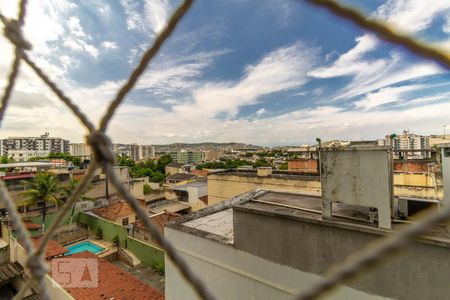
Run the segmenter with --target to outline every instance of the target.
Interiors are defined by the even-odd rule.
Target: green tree
[[[63,194],[66,199],[70,197],[70,196],[75,190],[79,184],[79,180],[76,179],[72,179],[68,182],[69,183],[61,188]],[[87,197],[84,192],[80,197],[80,198],[75,201],[72,207],[70,219],[70,225],[72,225],[73,217],[76,204],[76,202],[81,201],[93,200],[92,198],[88,197]],[[88,190],[92,187],[90,186],[86,189]]]
[[[288,162],[284,162],[280,165],[279,170],[288,170]]]
[[[261,167],[270,167],[272,166],[268,161],[264,159],[259,159],[261,160],[257,160],[253,165],[254,168]]]
[[[158,159],[156,166],[157,171],[158,171],[163,174],[165,174],[165,169],[166,165],[167,165],[174,161],[173,160],[171,156],[167,154],[163,155]]]
[[[8,156],[0,156],[0,163],[2,164],[6,164],[14,162],[15,161],[11,158],[6,157]],[[8,168],[1,168],[0,170],[3,171],[8,171]]]
[[[11,158],[9,158],[5,155],[6,156],[0,156],[0,163],[5,164],[10,163],[15,161]]]
[[[58,197],[59,192],[60,194],[61,189],[59,181],[56,175],[48,172],[41,173],[37,173],[33,179],[29,182],[25,182],[27,190],[23,193],[27,198],[19,203],[20,206],[30,206],[38,204],[42,204],[42,222],[45,229],[45,220],[47,213],[47,203],[53,203],[57,206],[61,201]]]
[[[150,185],[148,184],[144,184],[143,189],[144,196],[145,195],[147,195],[151,193],[152,191],[152,189]]]
[[[136,164],[134,160],[129,157],[116,156],[116,165],[121,166],[125,166],[132,167]]]
[[[80,157],[72,156],[68,153],[62,153],[58,152],[56,153],[51,153],[46,157],[49,159],[63,159],[69,162],[72,162],[74,165],[79,166],[81,165],[82,161]]]

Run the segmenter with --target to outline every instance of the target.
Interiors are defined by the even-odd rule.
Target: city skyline
[[[450,94],[449,76],[442,68],[386,43],[321,10],[313,8],[300,1],[276,5],[274,1],[262,1],[256,7],[252,1],[235,1],[230,6],[228,1],[198,1],[139,82],[138,87],[119,110],[108,132],[115,142],[146,144],[168,144],[178,142],[238,142],[268,146],[313,143],[315,138],[356,140],[381,138],[388,133],[407,129],[417,134],[440,134],[447,123],[450,104],[446,97]],[[52,1],[41,4],[31,3],[24,33],[34,46],[32,55],[90,117],[96,120],[103,114],[106,104],[137,62],[143,50],[154,38],[178,2],[174,1],[130,2],[112,3],[98,0],[92,3]],[[50,131],[55,136],[63,136],[74,142],[83,142],[84,131],[78,122],[27,67],[23,68],[2,126],[4,136],[28,136]],[[360,8],[366,13],[392,22],[401,29],[427,41],[439,43],[443,46],[448,45],[450,30],[450,4],[447,0],[428,3],[421,1],[342,1]],[[0,70],[7,75],[13,48],[1,37],[0,50],[8,55],[0,57]],[[2,3],[2,11],[9,16],[15,15],[15,2]]]

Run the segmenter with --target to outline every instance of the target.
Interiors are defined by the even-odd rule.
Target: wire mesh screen
[[[17,229],[17,234],[28,254],[27,266],[32,276],[14,297],[19,300],[33,284],[37,283],[41,299],[50,299],[48,288],[43,279],[49,270],[44,259],[44,251],[48,243],[70,209],[85,191],[97,169],[101,167],[119,193],[134,209],[139,219],[143,221],[148,231],[196,292],[201,299],[215,299],[199,277],[188,265],[173,246],[164,237],[150,220],[146,212],[139,204],[137,200],[125,187],[113,169],[115,157],[110,139],[105,133],[108,125],[115,112],[161,47],[173,32],[179,22],[192,6],[193,0],[185,0],[176,10],[168,21],[167,25],[143,55],[138,65],[133,71],[126,82],[118,91],[100,122],[99,126],[94,125],[65,94],[27,54],[33,47],[21,33],[26,12],[27,0],[20,0],[17,19],[8,19],[0,11],[0,18],[4,26],[4,34],[13,45],[15,54],[8,80],[1,100],[0,122],[3,118],[22,62],[26,63],[76,116],[88,130],[87,142],[94,150],[94,158],[87,170],[83,179],[59,211],[57,216],[42,238],[40,245],[36,249],[32,244],[28,232],[25,227],[4,182],[0,180],[0,198],[5,204],[13,226]],[[355,277],[385,258],[432,226],[447,221],[450,217],[450,207],[437,213],[425,212],[423,217],[413,225],[402,231],[382,239],[359,252],[350,256],[338,265],[332,266],[321,281],[307,288],[303,288],[304,292],[296,296],[296,299],[315,299],[335,286]],[[331,0],[303,0],[310,4],[325,8],[334,14],[350,21],[363,29],[373,32],[381,39],[405,48],[414,53],[425,58],[431,59],[445,67],[450,68],[450,58],[449,54],[433,46],[422,43],[411,37],[399,33],[383,22],[370,19],[356,10]]]

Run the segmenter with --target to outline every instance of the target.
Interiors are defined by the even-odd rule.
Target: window
[[[129,222],[128,218],[124,218],[122,221],[122,225],[125,226],[126,226],[130,223]]]

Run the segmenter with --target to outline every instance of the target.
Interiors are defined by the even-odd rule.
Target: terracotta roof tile
[[[98,287],[94,288],[65,288],[76,300],[105,299],[110,299],[145,300],[163,300],[165,296],[150,286],[145,284],[134,277],[130,274],[121,270],[120,268],[102,258],[100,258],[89,252],[81,252],[72,255],[69,257],[78,258],[90,258],[98,260]]]
[[[46,252],[45,256],[47,259],[62,255],[69,252],[69,250],[53,240],[49,240],[49,241],[46,248]],[[35,248],[39,246],[42,238],[42,236],[38,236],[40,237],[32,237],[31,239],[34,244]]]
[[[157,214],[153,216],[150,216],[150,220],[159,227],[162,232],[165,224],[181,216],[180,214],[169,212],[162,212],[164,213]],[[133,222],[134,226],[141,228],[145,230],[146,230],[146,228],[144,224],[141,220],[137,220],[139,221]]]
[[[126,202],[117,202],[106,207],[98,208],[99,209],[94,209],[93,212],[103,218],[113,221],[120,217],[125,217],[129,216],[136,215],[136,214],[130,204]]]
[[[31,230],[38,229],[42,228],[42,225],[35,223],[29,220],[24,220],[22,221],[26,228],[26,229]],[[11,223],[11,228],[12,230],[16,230],[16,228]]]
[[[194,170],[190,172],[192,173],[190,174],[194,174],[199,176],[206,177],[208,175],[208,171],[206,170]]]

